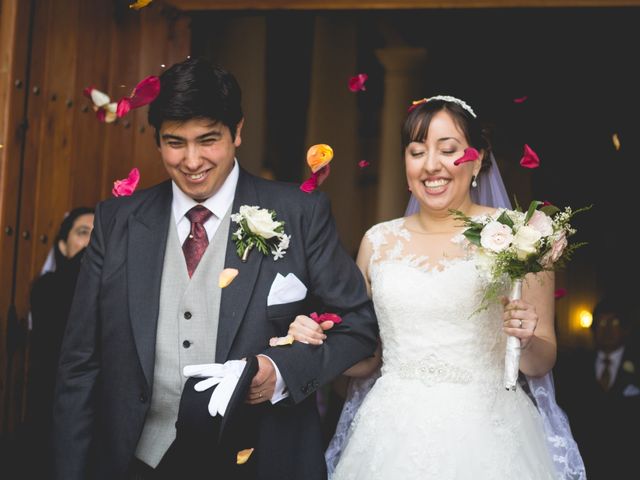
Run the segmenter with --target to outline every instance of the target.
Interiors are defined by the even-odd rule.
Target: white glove
[[[216,385],[219,385],[212,393],[208,406],[208,411],[213,418],[219,413],[222,417],[225,415],[228,404],[246,364],[246,360],[231,360],[221,364],[204,364],[184,366],[183,373],[185,377],[205,378],[194,385],[194,389],[199,392],[204,391]]]

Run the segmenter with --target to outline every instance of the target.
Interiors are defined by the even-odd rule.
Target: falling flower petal
[[[236,463],[239,465],[246,463],[250,457],[254,450],[254,448],[252,448],[248,449],[242,450],[237,453],[237,459]]]
[[[129,9],[139,10],[149,5],[153,0],[136,0],[134,3],[129,5]]]
[[[361,91],[365,91],[366,89],[364,85],[369,76],[365,73],[361,73],[349,79],[348,86],[349,90],[353,92]]]
[[[303,192],[308,193],[313,191],[324,182],[325,179],[329,176],[330,170],[330,165],[327,164],[317,172],[312,173],[311,177],[306,180],[301,184],[300,188]]]
[[[308,315],[315,321],[319,324],[323,322],[328,321],[332,322],[335,324],[339,324],[342,320],[340,316],[334,313],[323,313],[319,315],[315,312]]]
[[[520,166],[531,169],[536,168],[540,165],[540,161],[538,156],[526,143],[524,146],[524,151],[523,156],[520,161]]]
[[[554,295],[555,299],[557,299],[561,298],[565,296],[567,292],[566,289],[562,288],[558,288],[560,289],[555,290]]]
[[[219,288],[224,288],[231,284],[240,271],[234,268],[225,268],[219,275]]]
[[[513,102],[519,104],[524,103],[528,98],[528,96],[525,96],[521,97],[513,99]]]
[[[283,337],[272,337],[269,341],[269,345],[272,347],[289,345],[293,344],[294,340],[295,340],[293,336],[291,335],[287,335]]]
[[[621,144],[619,137],[617,133],[615,133],[612,135],[612,139],[615,150],[618,151],[620,150]]]
[[[476,149],[472,147],[467,147],[469,148],[465,148],[463,156],[459,158],[454,161],[454,165],[457,166],[463,163],[477,160],[479,157],[479,153]]]
[[[92,86],[83,89],[83,94],[91,100],[93,104],[93,109],[96,113],[98,120],[108,123],[115,121],[116,117],[116,110],[117,104],[110,101],[110,97],[106,94],[96,89]]]
[[[114,181],[114,185],[112,190],[112,194],[116,197],[124,196],[128,196],[132,194],[135,190],[139,182],[140,178],[140,174],[138,168],[133,168],[126,179]]]
[[[408,113],[412,111],[420,105],[427,102],[429,100],[426,98],[421,98],[423,99],[415,100],[413,101],[411,105],[408,109]]]
[[[371,163],[366,160],[361,160],[358,162],[358,166],[361,168],[365,168],[369,166],[370,164]]]
[[[315,173],[330,162],[333,157],[333,148],[326,144],[317,144],[310,147],[307,153],[307,163],[311,169],[312,172]]]
[[[148,76],[137,84],[129,96],[123,98],[118,102],[117,109],[117,116],[121,117],[127,114],[131,110],[151,103],[158,95],[160,91],[160,81],[158,76]]]

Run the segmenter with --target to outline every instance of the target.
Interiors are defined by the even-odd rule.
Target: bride
[[[493,215],[496,208],[472,201],[472,193],[491,186],[479,182],[501,182],[487,142],[473,109],[457,98],[437,96],[422,101],[408,113],[402,132],[407,182],[418,207],[413,214],[373,226],[363,237],[357,261],[364,275],[378,317],[381,347],[376,356],[356,364],[345,374],[356,377],[371,376],[381,365],[379,376],[357,410],[354,419],[342,418],[328,455],[332,480],[369,479],[528,479],[532,480],[585,478],[582,463],[564,417],[555,404],[551,382],[536,384],[536,378],[547,378],[556,358],[556,340],[554,328],[554,280],[552,272],[527,276],[521,300],[502,303],[478,312],[487,281],[477,272],[477,257],[461,238],[462,226],[450,213],[451,208],[472,216]],[[520,371],[529,378],[538,409],[522,388],[508,392],[502,384],[506,334],[520,338],[522,347]],[[291,324],[289,332],[297,341],[320,344],[325,334],[313,320],[300,316]],[[354,389],[342,415],[348,417],[360,401],[362,390]],[[469,146],[481,152],[477,160],[453,165]],[[336,449],[340,453],[337,465],[332,464]]]

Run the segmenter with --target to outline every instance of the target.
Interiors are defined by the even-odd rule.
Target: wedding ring
[[[523,322],[520,318],[519,320],[519,327],[517,328],[523,328]]]

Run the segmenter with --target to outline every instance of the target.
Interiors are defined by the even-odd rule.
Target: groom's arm
[[[87,466],[88,454],[93,432],[94,408],[93,395],[99,370],[99,353],[97,349],[98,315],[98,297],[104,254],[104,242],[100,204],[95,210],[95,220],[90,243],[84,255],[61,350],[54,400],[53,429],[53,446],[55,465],[55,479],[78,480],[87,478]]]
[[[340,243],[328,200],[324,192],[313,193],[316,200],[306,226],[304,237],[305,252],[310,281],[309,292],[320,299],[330,312],[337,313],[342,317],[342,321],[327,332],[327,338],[321,346],[315,346],[296,342],[288,348],[271,348],[264,352],[277,366],[293,401],[297,403],[359,361],[374,354],[377,346],[377,323],[361,272]]]

